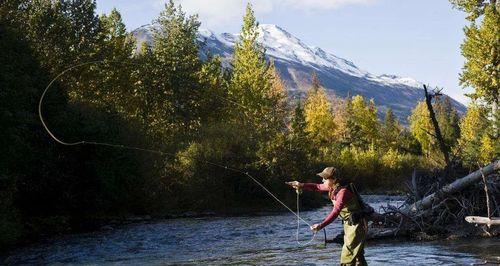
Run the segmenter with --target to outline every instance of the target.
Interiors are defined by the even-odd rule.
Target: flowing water
[[[13,251],[0,257],[0,264],[13,265],[216,265],[224,264],[241,265],[338,265],[341,248],[340,244],[330,243],[325,247],[323,232],[319,232],[311,243],[307,244],[312,235],[306,224],[302,223],[299,238],[300,243],[296,243],[296,218],[292,213],[282,213],[257,216],[190,218],[164,220],[120,226],[112,230],[84,234],[70,235],[49,240]],[[500,263],[500,241],[498,238],[448,241],[416,242],[397,240],[381,240],[368,242],[364,252],[369,265],[482,265],[485,260]],[[321,221],[331,209],[330,205],[316,210],[301,213],[302,218],[312,223]],[[397,197],[379,196],[369,196],[365,199],[376,208],[387,203],[400,204]],[[336,221],[327,228],[328,239],[341,232],[341,223]]]

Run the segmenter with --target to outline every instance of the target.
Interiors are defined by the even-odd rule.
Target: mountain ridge
[[[424,98],[422,83],[412,78],[398,76],[390,74],[375,75],[359,68],[351,61],[337,56],[324,50],[319,47],[307,45],[298,38],[282,28],[273,24],[261,24],[258,28],[259,35],[258,42],[262,44],[266,51],[267,58],[272,59],[289,93],[292,98],[303,98],[311,84],[311,76],[313,72],[317,73],[322,85],[330,96],[336,95],[344,98],[350,95],[360,94],[367,99],[374,99],[379,112],[379,118],[389,108],[393,109],[394,113],[403,124],[407,124],[407,118],[417,103]],[[222,33],[218,34],[208,29],[199,29],[197,40],[200,46],[200,58],[206,58],[207,54],[218,55],[223,59],[223,63],[228,67],[232,56],[235,42],[239,39],[239,34],[229,33]],[[131,32],[136,39],[138,48],[144,41],[151,45],[153,41],[151,32],[154,26],[147,23]],[[448,96],[459,113],[465,113],[465,106],[452,98]]]

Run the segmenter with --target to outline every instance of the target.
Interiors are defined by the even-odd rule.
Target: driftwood
[[[470,223],[485,225],[489,228],[493,225],[500,225],[500,218],[496,217],[491,217],[491,210],[490,206],[489,193],[487,180],[485,175],[482,171],[481,166],[479,170],[481,172],[484,185],[484,189],[486,197],[487,213],[487,217],[475,216],[469,216],[465,217],[465,220],[469,223]],[[485,232],[489,235],[489,230]]]
[[[483,174],[488,175],[500,169],[500,159],[480,169],[462,178],[458,179],[451,183],[443,187],[437,191],[412,204],[401,210],[401,212],[407,215],[411,215],[423,210],[427,209],[438,203],[446,198],[446,196],[460,191],[473,184],[481,180]]]
[[[412,236],[424,239],[431,239],[441,233],[451,233],[450,226],[456,226],[458,221],[465,221],[477,224],[491,226],[500,225],[500,218],[494,217],[467,216],[481,208],[478,204],[485,201],[481,196],[485,193],[479,184],[481,180],[486,183],[486,177],[500,170],[500,159],[468,175],[440,188],[434,187],[435,192],[428,195],[412,204],[403,205],[402,207],[390,206],[382,207],[381,213],[375,213],[370,217],[372,222],[369,227],[367,238],[372,239],[399,236]],[[498,188],[493,181],[491,188],[493,195],[498,195]],[[499,209],[494,196],[490,198],[492,199],[497,213]],[[415,174],[414,174],[411,187],[416,187]],[[470,186],[472,188],[466,193],[459,193]],[[485,231],[489,236],[497,234]],[[488,215],[494,216],[495,212],[489,212]]]
[[[496,225],[500,225],[500,218],[498,217],[492,217],[492,218],[477,216],[468,216],[464,218],[466,219],[465,220],[470,223],[485,225],[489,226]]]

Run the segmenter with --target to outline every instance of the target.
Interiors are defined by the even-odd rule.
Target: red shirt
[[[339,214],[345,203],[354,196],[352,192],[346,188],[342,188],[336,191],[335,191],[324,184],[308,183],[303,183],[303,189],[308,190],[322,192],[329,192],[329,196],[331,200],[335,202],[333,206],[332,210],[328,216],[321,222],[318,230],[322,229],[333,221]]]

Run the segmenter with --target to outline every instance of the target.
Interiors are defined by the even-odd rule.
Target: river
[[[221,265],[338,265],[341,248],[340,244],[330,243],[325,247],[323,232],[319,233],[311,243],[307,243],[313,234],[303,222],[299,234],[299,244],[296,240],[296,230],[297,220],[292,213],[284,212],[255,216],[186,218],[159,220],[119,226],[113,229],[81,234],[76,234],[57,237],[15,250],[0,256],[0,264],[13,265]],[[465,265],[482,264],[486,260],[500,263],[500,239],[449,240],[420,242],[397,240],[380,240],[368,242],[365,251],[369,265]],[[331,209],[330,205],[322,208],[301,213],[302,218],[311,223],[321,221]],[[401,204],[398,197],[380,196],[367,196],[366,200],[376,208],[388,203]],[[328,239],[341,232],[341,223],[335,220],[327,229]]]

